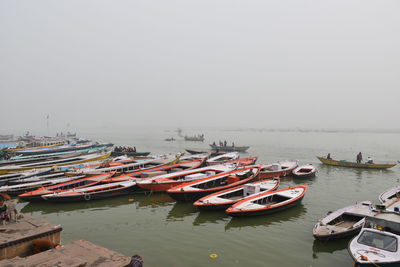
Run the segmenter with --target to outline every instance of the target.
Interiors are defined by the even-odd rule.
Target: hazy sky
[[[127,126],[200,127],[252,127],[399,128],[400,74],[400,1],[342,0],[328,1],[286,0],[197,0],[86,1],[60,0],[36,1],[0,0],[0,50],[1,134],[25,130],[35,131],[46,127],[46,117],[49,113],[52,129],[64,130],[69,122],[71,130],[109,125],[117,127]]]

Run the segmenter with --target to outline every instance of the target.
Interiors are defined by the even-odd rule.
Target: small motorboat
[[[383,212],[374,216],[367,216],[365,219],[365,223],[359,234],[350,241],[348,247],[348,251],[355,262],[354,266],[383,267],[396,267],[400,266],[400,217],[399,213]]]
[[[300,166],[293,170],[292,172],[293,176],[301,178],[314,177],[315,177],[317,170],[312,164],[310,164],[306,165]]]
[[[99,175],[75,180],[63,183],[45,187],[42,187],[36,190],[28,192],[18,195],[19,198],[23,200],[29,201],[42,200],[41,196],[47,194],[55,192],[60,192],[77,188],[81,188],[95,185],[109,178],[115,174],[115,171],[110,173],[101,174]]]
[[[48,194],[40,196],[47,201],[60,202],[66,202],[87,201],[91,200],[100,199],[124,195],[131,193],[134,189],[136,182],[134,181],[121,181],[123,182],[108,183],[87,187],[69,190],[61,192],[55,192],[52,194]]]
[[[202,210],[224,210],[228,208],[232,205],[249,197],[259,193],[272,191],[278,188],[280,181],[279,177],[275,177],[277,178],[268,179],[254,182],[246,184],[214,193],[206,196],[196,201],[193,205],[198,208]]]
[[[221,174],[222,173],[232,171],[235,167],[232,165],[215,165],[201,168],[193,169],[182,171],[175,172],[157,176],[150,179],[137,180],[137,185],[141,188],[149,191],[156,192],[164,192],[173,187],[181,185],[185,183],[194,181]]]
[[[207,165],[217,165],[227,163],[229,163],[237,159],[239,159],[239,155],[237,152],[233,152],[231,153],[227,153],[213,157],[209,159],[206,161]]]
[[[267,192],[255,195],[238,202],[226,210],[226,213],[231,216],[248,216],[263,215],[289,208],[294,206],[300,203],[304,196],[307,190],[307,185],[300,185],[302,186],[293,187],[270,192]]]
[[[173,187],[166,191],[170,196],[176,200],[181,201],[195,201],[202,197],[216,192],[222,190],[245,184],[250,182],[258,177],[260,166],[247,166],[249,167],[244,167],[228,172],[220,173],[220,174],[205,178],[196,181],[185,183],[179,186]]]
[[[351,162],[344,160],[338,160],[328,159],[324,157],[316,157],[324,164],[325,164],[333,166],[339,166],[344,167],[359,168],[378,169],[386,169],[391,168],[397,165],[397,163],[378,163],[380,164],[374,163],[361,163]]]
[[[279,161],[275,163],[268,165],[262,165],[262,167],[260,171],[260,179],[264,179],[278,176],[281,177],[287,176],[292,174],[292,172],[298,165],[298,161],[296,160],[286,160],[284,161]]]
[[[321,240],[329,240],[343,238],[355,235],[359,232],[364,224],[364,220],[366,216],[372,216],[376,213],[372,209],[372,203],[369,201],[363,201],[354,205],[348,206],[333,212],[329,212],[326,217],[318,221],[313,230],[313,235],[316,239]]]

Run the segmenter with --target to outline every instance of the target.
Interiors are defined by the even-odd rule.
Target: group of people
[[[362,163],[363,157],[362,158],[362,154],[363,153],[359,152],[356,157],[356,162],[358,163]],[[374,163],[372,158],[370,157],[369,156],[366,163],[372,164]],[[328,153],[326,158],[330,160],[332,160],[330,153]]]
[[[224,142],[220,141],[219,142],[219,146],[222,147],[227,147],[227,141],[225,140]],[[214,140],[213,145],[213,146],[217,146]],[[232,147],[236,146],[235,145],[233,141],[232,143]]]
[[[128,147],[122,146],[118,146],[114,148],[114,152],[121,152],[125,153],[136,152],[136,147]]]

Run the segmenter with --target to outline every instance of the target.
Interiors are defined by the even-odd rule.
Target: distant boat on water
[[[184,137],[185,141],[193,141],[204,142],[205,138],[204,140],[204,134],[200,134],[200,135],[191,136],[187,136],[185,135]]]
[[[219,146],[215,144],[210,144],[211,149],[215,151],[230,152],[242,152],[242,153],[247,151],[250,147],[248,146],[237,146],[231,145],[233,146]]]
[[[378,164],[374,163],[361,163],[351,162],[344,160],[337,160],[329,159],[322,157],[318,157],[317,155],[317,157],[322,163],[333,166],[349,167],[354,168],[359,168],[378,169],[386,169],[391,168],[397,165],[397,163],[382,163]]]

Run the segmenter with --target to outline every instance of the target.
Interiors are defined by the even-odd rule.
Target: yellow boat
[[[322,163],[333,166],[349,167],[354,168],[359,168],[378,169],[387,169],[393,167],[397,165],[396,163],[386,163],[382,164],[368,163],[362,163],[350,162],[343,160],[335,160],[329,159],[322,157],[317,157]]]
[[[6,174],[12,172],[18,172],[35,169],[45,168],[49,167],[62,166],[82,163],[102,160],[107,158],[111,156],[111,152],[104,154],[103,153],[91,154],[84,155],[77,157],[73,158],[72,160],[68,158],[64,159],[61,159],[59,163],[57,162],[51,162],[51,161],[45,164],[41,165],[40,166],[40,162],[38,163],[33,163],[25,165],[19,166],[0,167],[0,174]]]
[[[16,151],[30,149],[37,149],[53,147],[62,145],[65,143],[63,142],[58,142],[60,143],[56,143],[48,145],[32,147],[28,147],[16,148],[10,148],[6,150],[8,151]]]

